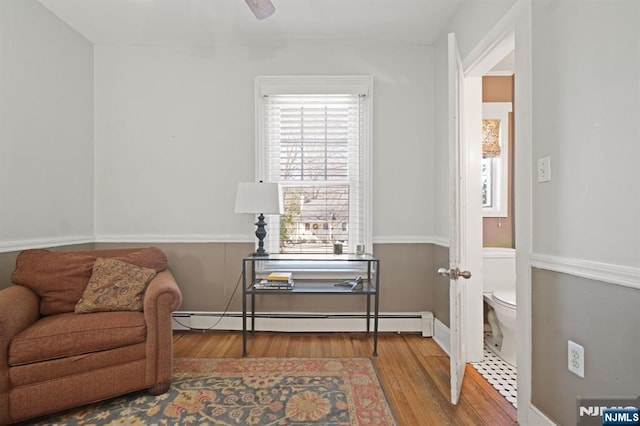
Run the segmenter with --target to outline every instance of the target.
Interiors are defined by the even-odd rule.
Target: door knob
[[[465,271],[461,271],[457,268],[456,267],[456,272],[458,277],[463,277],[461,278],[467,279],[471,278],[471,274],[470,271],[466,270]]]
[[[439,268],[437,271],[438,275],[445,277],[450,275],[450,273],[449,269],[443,268]]]
[[[473,275],[471,275],[470,271],[462,271],[461,272],[459,268],[452,269],[454,270],[443,268],[439,268],[437,272],[439,276],[444,276],[442,277],[448,276],[452,279],[456,280],[461,277],[465,279],[469,279]]]

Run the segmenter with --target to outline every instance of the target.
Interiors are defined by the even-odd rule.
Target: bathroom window
[[[482,137],[482,150],[483,154],[482,165],[482,193],[483,217],[507,217],[508,207],[508,162],[509,114],[512,110],[512,104],[508,102],[491,102],[483,104]]]

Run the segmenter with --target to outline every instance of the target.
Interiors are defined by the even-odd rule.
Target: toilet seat
[[[514,309],[516,308],[516,294],[515,290],[497,290],[492,293],[493,300],[497,303],[507,308]]]

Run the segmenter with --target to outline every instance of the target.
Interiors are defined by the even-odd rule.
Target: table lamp
[[[267,234],[265,227],[266,225],[264,214],[283,214],[284,210],[283,205],[283,199],[280,184],[276,183],[264,183],[261,181],[257,183],[253,182],[242,182],[238,183],[235,206],[235,213],[245,213],[258,214],[258,220],[255,224],[257,227],[255,234],[258,239],[258,250],[252,255],[257,256],[267,256],[268,254],[264,249],[264,239]]]

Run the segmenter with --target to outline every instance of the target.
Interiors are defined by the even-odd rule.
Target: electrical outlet
[[[568,369],[572,372],[580,377],[584,378],[584,347],[570,340],[568,342]]]
[[[551,164],[550,157],[546,157],[538,159],[538,179],[537,179],[539,183],[546,182],[551,182]]]

